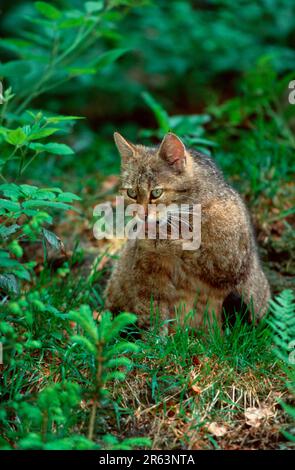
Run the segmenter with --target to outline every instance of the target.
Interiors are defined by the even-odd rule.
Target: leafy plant
[[[0,442],[1,448],[10,448],[9,442],[12,436],[17,438],[16,445],[18,449],[98,449],[102,448],[117,449],[130,449],[134,447],[149,446],[149,440],[144,438],[127,438],[120,441],[114,436],[103,433],[97,442],[97,416],[100,406],[105,407],[111,401],[111,394],[107,387],[117,381],[122,381],[133,365],[132,360],[125,355],[137,351],[136,345],[120,338],[121,333],[136,320],[135,315],[124,313],[113,319],[109,312],[102,313],[99,322],[94,321],[91,309],[85,305],[67,314],[62,314],[52,307],[47,305],[35,296],[30,295],[28,299],[8,304],[10,315],[5,317],[3,312],[0,324],[1,340],[4,351],[4,377],[5,389],[10,390],[9,397],[3,400],[0,409],[0,420],[3,425],[2,438]],[[39,366],[42,359],[42,347],[50,346],[53,355],[51,335],[57,334],[58,323],[62,324],[65,331],[70,334],[74,321],[78,332],[67,341],[67,335],[57,337],[56,350],[59,363],[68,370],[69,379],[47,385],[39,394],[29,388],[24,397],[18,392],[12,372],[16,370],[18,374],[23,374],[26,366],[30,383],[35,374],[39,375]],[[87,437],[78,424],[81,416],[81,403],[87,406],[92,403],[89,419]],[[49,312],[54,323],[53,327],[39,323],[39,315],[45,318]],[[22,336],[29,339],[21,345],[18,338],[21,324],[23,329]],[[80,370],[81,378],[74,381],[73,372]],[[42,338],[42,329],[46,335],[41,342],[33,339],[35,335]]]
[[[0,46],[16,55],[17,59],[1,65],[0,70],[0,76],[4,77],[10,81],[13,91],[16,95],[14,101],[9,107],[12,112],[18,115],[26,109],[30,102],[46,92],[62,85],[76,77],[95,74],[116,60],[125,53],[127,49],[116,49],[104,51],[98,56],[94,47],[106,33],[104,29],[113,16],[111,10],[113,6],[118,7],[121,2],[105,7],[102,1],[81,3],[81,9],[73,8],[60,9],[47,2],[34,2],[35,10],[25,18],[31,27],[22,30],[22,39],[16,38],[6,38],[1,40]]]
[[[214,147],[216,144],[210,140],[204,137],[205,131],[204,125],[212,120],[208,114],[194,115],[178,115],[170,116],[158,101],[156,101],[154,97],[145,91],[142,95],[145,102],[154,114],[158,127],[156,130],[143,130],[140,135],[147,138],[154,137],[161,139],[167,132],[172,131],[183,137],[188,146],[195,146],[202,151],[208,152],[207,147]]]
[[[287,386],[291,393],[295,393],[295,371],[294,367],[295,361],[295,354],[294,350],[295,344],[295,299],[294,292],[290,290],[285,290],[273,300],[271,301],[270,306],[272,315],[268,320],[273,332],[273,339],[275,346],[275,352],[278,358],[282,360],[285,364],[286,373],[288,378]],[[290,416],[293,421],[295,417],[295,409],[292,405],[282,402],[282,405],[284,409]],[[284,435],[291,441],[295,442],[295,435],[293,431],[283,430]]]
[[[52,216],[45,210],[68,210],[73,208],[69,203],[80,198],[72,193],[64,192],[58,188],[45,188],[39,189],[38,187],[25,184],[21,185],[17,185],[13,183],[0,184],[0,194],[4,196],[0,201],[0,211],[3,221],[0,225],[0,235],[2,242],[2,248],[0,252],[0,287],[5,291],[17,293],[19,290],[16,278],[27,281],[31,280],[30,272],[35,265],[33,260],[22,264],[20,260],[23,256],[23,247],[26,243],[31,242],[41,241],[45,244],[48,243],[58,250],[62,249],[63,245],[59,238],[45,227],[52,224]]]
[[[124,380],[126,375],[123,370],[128,369],[132,366],[132,361],[127,357],[119,355],[123,353],[137,351],[136,344],[125,341],[113,342],[124,328],[136,320],[136,315],[125,313],[120,314],[113,321],[110,312],[102,313],[98,327],[93,319],[90,309],[86,306],[82,306],[79,311],[70,313],[70,319],[77,322],[85,331],[86,335],[76,335],[71,338],[74,344],[79,344],[85,350],[87,363],[92,365],[89,373],[92,378],[92,386],[89,391],[91,397],[93,402],[89,424],[88,435],[89,439],[93,439],[94,430],[97,408],[101,400],[109,395],[106,385],[111,380]],[[119,371],[113,369],[119,367],[123,369]]]

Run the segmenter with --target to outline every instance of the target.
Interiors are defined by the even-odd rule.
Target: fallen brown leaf
[[[246,425],[247,424],[252,427],[256,427],[255,428],[260,426],[262,421],[270,417],[274,414],[268,407],[254,408],[256,407],[250,407],[245,410]]]
[[[191,386],[192,390],[197,394],[200,394],[201,392],[200,386],[199,388],[196,384],[195,384]]]
[[[228,431],[228,428],[224,425],[220,424],[216,422],[211,422],[207,428],[209,432],[213,435],[217,437],[221,437],[225,435]]]

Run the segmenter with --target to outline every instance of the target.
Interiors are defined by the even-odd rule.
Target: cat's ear
[[[135,149],[134,145],[129,142],[125,139],[117,132],[115,132],[114,135],[114,140],[122,159],[122,162],[126,162],[129,158],[133,157],[135,153]]]
[[[163,139],[159,149],[159,156],[164,160],[171,166],[179,171],[183,170],[186,163],[186,156],[185,147],[181,140],[173,133],[168,133]]]

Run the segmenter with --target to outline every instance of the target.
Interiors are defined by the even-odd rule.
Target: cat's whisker
[[[182,211],[178,212],[174,211],[176,212],[169,211],[169,215],[174,216],[175,216],[179,215],[180,217],[184,215],[194,215],[199,216],[200,214],[196,212],[190,212]]]
[[[198,215],[199,213],[199,211],[194,211],[192,205],[189,205],[192,207],[183,207],[179,206],[176,208],[175,209],[170,207],[171,206],[167,206],[167,210],[163,212],[166,216],[170,214],[190,214],[194,214]]]
[[[168,221],[168,225],[173,229],[174,228],[177,232],[178,234],[179,232],[179,225],[175,224],[170,221]]]
[[[178,228],[178,226],[175,222],[170,219],[167,221],[167,224],[171,226],[171,227]]]
[[[189,221],[185,219],[181,218],[175,218],[171,219],[175,222],[179,222],[178,223],[180,222],[184,224],[189,225]]]
[[[179,222],[183,225],[185,225],[190,228],[191,228],[191,224],[186,220],[177,218],[171,219],[170,217],[170,220],[172,220],[179,223]]]

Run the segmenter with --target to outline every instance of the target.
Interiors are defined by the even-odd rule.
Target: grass
[[[257,328],[246,324],[238,317],[234,327],[222,334],[214,324],[210,331],[199,331],[195,335],[187,328],[178,327],[175,334],[170,336],[159,336],[157,331],[145,332],[139,342],[139,352],[134,358],[137,366],[124,383],[114,388],[114,396],[120,404],[119,410],[121,431],[129,435],[142,433],[152,439],[154,449],[202,449],[269,448],[277,448],[285,442],[280,433],[280,429],[285,418],[284,413],[278,404],[278,398],[284,395],[284,374],[272,351],[270,333],[266,323],[261,323]],[[262,415],[256,423],[247,420],[247,416],[253,407]]]

